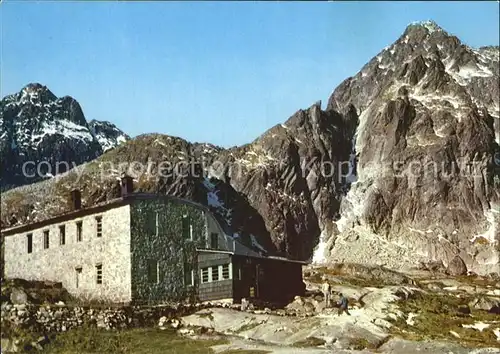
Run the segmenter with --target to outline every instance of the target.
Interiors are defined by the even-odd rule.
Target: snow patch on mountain
[[[489,211],[488,209],[484,214],[486,219],[489,224],[488,229],[483,233],[478,235],[474,235],[470,242],[474,242],[481,237],[485,239],[492,244],[497,244],[500,230],[499,226],[500,224],[500,206],[494,204]]]
[[[426,20],[424,21],[415,21],[410,23],[409,26],[420,26],[424,28],[431,34],[435,32],[439,31],[443,32],[444,31],[437,23],[432,20]]]
[[[328,248],[327,246],[329,237],[324,230],[320,233],[319,242],[315,249],[313,254],[312,261],[315,264],[320,264],[325,262],[327,258],[327,254]]]
[[[59,120],[61,121],[44,122],[39,130],[35,132],[31,135],[31,142],[33,142],[35,146],[38,146],[43,140],[46,136],[51,135],[60,135],[68,139],[75,139],[87,141],[92,141],[94,137],[88,128],[65,120]]]
[[[223,201],[219,197],[219,193],[220,191],[216,189],[216,185],[211,182],[209,178],[205,177],[202,183],[207,190],[207,203],[210,208],[214,209],[215,212],[225,221],[228,226],[231,226],[232,222],[232,214],[233,210],[226,207]]]
[[[45,86],[33,82],[22,88],[19,92],[3,97],[0,103],[1,112],[0,117],[2,131],[0,138],[0,142],[2,161],[2,171],[1,186],[2,190],[25,184],[33,183],[47,176],[38,176],[29,178],[20,170],[28,156],[35,163],[43,161],[52,166],[64,159],[70,166],[76,166],[96,158],[106,151],[130,138],[111,123],[95,121],[87,122],[78,102],[69,96],[58,98]]]
[[[93,120],[89,122],[90,130],[102,147],[103,151],[105,152],[119,145],[124,143],[130,139],[130,137],[124,133],[113,124],[107,121],[101,121]]]
[[[263,151],[255,151],[251,150],[247,151],[244,157],[236,159],[236,163],[249,169],[254,169],[260,167],[266,167],[271,163],[275,161],[275,158],[269,154]]]

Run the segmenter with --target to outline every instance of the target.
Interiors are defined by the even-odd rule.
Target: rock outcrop
[[[50,178],[57,173],[62,173],[76,166],[100,156],[104,151],[130,138],[115,127],[106,122],[93,121],[88,125],[79,103],[71,97],[67,96],[60,98],[56,97],[47,87],[37,83],[26,85],[20,92],[4,97],[0,102],[1,113],[0,122],[1,129],[0,142],[0,150],[2,173],[0,184],[1,190],[6,190],[17,186],[34,183],[46,178]],[[102,129],[107,126],[107,130]]]
[[[470,48],[432,22],[410,24],[399,39],[376,56],[356,75],[346,80],[332,93],[327,109],[342,112],[355,108],[359,121],[355,136],[357,178],[342,201],[340,219],[336,221],[341,235],[334,235],[328,244],[327,258],[331,260],[375,263],[395,268],[413,267],[417,262],[427,263],[442,260],[447,266],[458,254],[470,270],[479,273],[499,272],[498,242],[500,238],[500,171],[493,158],[499,150],[498,129],[499,105],[499,47]]]
[[[67,191],[77,186],[84,191],[84,204],[88,206],[115,196],[119,162],[139,162],[143,169],[135,175],[139,190],[170,194],[195,200],[210,206],[230,234],[243,238],[256,249],[305,260],[362,263],[400,269],[435,265],[440,261],[445,270],[458,255],[468,271],[480,274],[499,273],[500,201],[499,47],[470,48],[432,22],[410,24],[399,39],[376,56],[355,75],[342,82],[330,96],[326,109],[322,110],[319,102],[304,110],[300,110],[283,124],[273,127],[249,144],[228,149],[200,143],[190,143],[180,138],[154,134],[140,136],[112,150],[76,171],[58,179],[11,191],[2,198],[2,227],[49,217],[64,210]],[[154,166],[150,169],[144,169],[151,160]]]

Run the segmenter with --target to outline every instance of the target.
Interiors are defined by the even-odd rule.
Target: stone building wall
[[[205,244],[207,231],[204,210],[194,205],[177,200],[163,199],[153,199],[151,200],[136,200],[131,205],[131,226],[132,298],[138,303],[144,303],[182,300],[195,297],[198,281],[196,248]],[[193,240],[183,234],[183,215],[188,216],[192,230]],[[186,285],[186,280],[190,282],[191,276],[191,270],[193,270],[194,286]]]
[[[17,234],[10,235],[5,237],[5,278],[20,278],[28,280],[48,280],[62,283],[69,293],[82,299],[89,299],[116,302],[131,302],[131,280],[130,271],[131,267],[130,248],[130,205],[111,208],[100,213],[85,216]],[[102,237],[97,237],[96,229],[97,223],[95,216],[102,216]],[[82,240],[77,242],[76,225],[78,221],[82,221]],[[97,272],[96,268],[97,264],[102,264],[102,284],[97,284]],[[60,225],[65,225],[65,245],[60,244]],[[32,236],[32,253],[27,253],[27,236],[30,232]],[[44,230],[49,230],[49,249],[44,248]],[[76,268],[81,268],[81,272],[78,276]]]

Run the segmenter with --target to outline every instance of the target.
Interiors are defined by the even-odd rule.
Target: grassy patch
[[[476,286],[489,287],[495,287],[499,280],[475,275],[470,275],[466,276],[459,276],[455,278],[458,281],[464,284]]]
[[[209,312],[200,313],[196,314],[201,318],[206,318],[210,320],[211,321],[215,320],[214,319],[213,314],[210,310]]]
[[[254,350],[236,349],[230,349],[232,350],[227,350],[219,353],[222,354],[266,354],[271,353],[273,352],[262,350]]]
[[[352,338],[350,339],[349,340],[349,347],[352,349],[357,350],[372,349],[376,349],[376,346],[364,338]]]
[[[256,322],[252,323],[247,323],[243,325],[234,332],[236,333],[240,333],[245,331],[250,330],[258,326],[259,326],[260,323]]]
[[[389,285],[409,285],[415,283],[412,279],[395,271],[381,267],[374,267],[351,263],[345,263],[341,264],[334,264],[328,267],[320,267],[315,269],[313,273],[305,274],[305,279],[314,283],[323,283],[323,275],[330,279],[330,283],[332,278],[337,278],[338,282],[359,287],[376,287],[380,288]]]
[[[310,347],[315,347],[323,345],[326,343],[323,339],[315,337],[311,336],[313,337],[307,337],[306,339],[299,341],[296,342],[292,345],[295,347],[299,347],[303,348]]]
[[[172,330],[146,329],[138,329],[119,331],[105,331],[94,328],[80,328],[58,335],[55,340],[46,347],[46,352],[52,354],[71,354],[76,353],[83,354],[118,353],[125,354],[132,353],[136,354],[177,353],[209,354],[214,352],[209,347],[216,345],[225,344],[225,341],[219,340],[195,340],[179,336]]]
[[[490,327],[481,332],[477,330],[462,327],[462,324],[472,324],[479,322],[490,323],[494,321],[498,321],[498,315],[492,314],[485,311],[476,310],[472,310],[470,314],[460,313],[459,308],[465,308],[472,297],[465,295],[458,297],[451,294],[418,293],[416,297],[405,301],[400,301],[398,304],[401,310],[406,313],[414,313],[418,315],[413,320],[415,325],[410,325],[406,323],[406,319],[401,318],[394,322],[393,333],[410,340],[447,340],[458,341],[463,345],[470,347],[498,347],[498,343],[492,329],[497,328],[498,324],[492,323]],[[456,338],[450,331],[457,333],[461,338]]]

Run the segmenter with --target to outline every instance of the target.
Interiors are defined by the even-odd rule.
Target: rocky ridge
[[[355,135],[356,181],[349,186],[349,191],[342,201],[339,219],[335,222],[339,232],[325,235],[323,249],[326,253],[317,254],[318,260],[364,262],[372,262],[393,268],[412,267],[419,263],[442,261],[446,266],[458,255],[465,263],[468,270],[480,273],[499,272],[498,242],[500,238],[500,171],[493,158],[499,151],[499,47],[470,48],[432,22],[423,22],[410,25],[395,43],[386,48],[362,68],[359,73],[340,84],[331,95],[327,109],[342,112],[355,110],[359,120]],[[352,252],[353,247],[360,252]]]
[[[128,135],[124,134],[116,125],[108,121],[100,121],[92,119],[88,124],[89,128],[92,133],[97,139],[101,146],[104,152],[109,150],[130,139]]]
[[[0,106],[2,113],[0,120],[1,131],[0,140],[0,155],[2,159],[2,166],[1,189],[6,190],[17,186],[36,182],[45,178],[49,178],[58,173],[62,173],[76,166],[100,156],[103,152],[130,138],[109,122],[92,121],[88,123],[78,102],[70,96],[58,98],[44,85],[33,83],[24,87],[20,92],[4,97],[0,102]]]
[[[277,125],[249,144],[227,149],[157,134],[142,135],[81,167],[81,176],[75,171],[58,179],[10,191],[2,200],[2,227],[45,218],[65,209],[68,190],[76,186],[84,190],[84,205],[101,202],[116,195],[116,177],[123,171],[117,165],[119,161],[168,162],[167,171],[174,172],[180,161],[184,172],[158,176],[158,168],[135,174],[138,190],[171,194],[195,200],[210,206],[232,235],[243,238],[257,249],[318,262],[351,262],[383,265],[392,268],[412,268],[442,263],[443,267],[463,263],[466,271],[481,273],[499,272],[499,229],[500,179],[494,156],[499,153],[498,47],[470,48],[431,21],[409,25],[403,35],[369,62],[354,76],[347,79],[334,90],[324,111],[319,102],[304,110],[300,110],[284,123]],[[111,161],[113,171],[100,180],[101,172]],[[464,272],[464,267],[452,267],[457,271]]]

